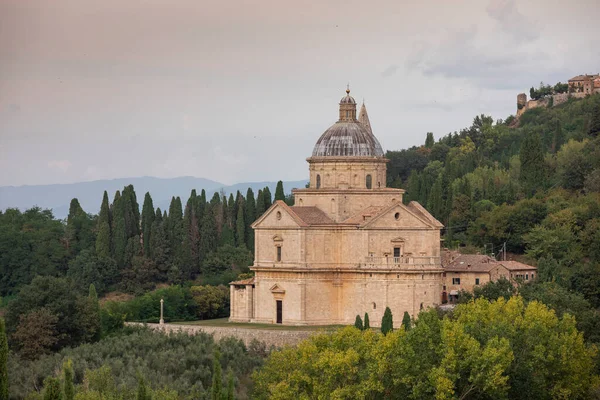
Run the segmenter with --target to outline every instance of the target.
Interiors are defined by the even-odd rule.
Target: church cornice
[[[326,188],[297,188],[292,190],[292,194],[405,194],[405,189],[389,188],[360,189],[348,189]]]
[[[388,163],[390,160],[385,157],[365,156],[312,156],[306,159],[309,163],[371,163],[375,162],[382,163]]]

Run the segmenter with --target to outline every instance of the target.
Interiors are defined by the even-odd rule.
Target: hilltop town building
[[[537,268],[532,266],[515,261],[499,261],[487,255],[472,254],[466,255],[462,255],[456,252],[450,252],[444,251],[442,257],[442,263],[444,270],[443,276],[442,299],[442,303],[448,302],[452,303],[456,301],[461,290],[472,292],[474,288],[492,281],[496,281],[502,277],[514,283],[520,281],[527,282],[534,279],[537,273]]]
[[[255,231],[255,260],[251,268],[255,274],[253,278],[231,283],[231,321],[299,325],[352,324],[356,316],[368,312],[373,325],[378,325],[386,307],[390,307],[394,315],[400,316],[407,310],[413,317],[422,309],[440,303],[443,273],[440,257],[440,231],[443,226],[417,202],[402,203],[404,190],[386,187],[386,159],[382,148],[372,131],[366,108],[363,103],[357,119],[356,102],[348,91],[339,104],[339,120],[322,134],[308,159],[310,178],[309,188],[293,190],[295,205],[291,207],[280,201],[275,202],[252,226]]]
[[[576,76],[568,80],[569,93],[580,93],[587,94],[600,93],[600,74],[596,74],[590,75],[585,74]]]

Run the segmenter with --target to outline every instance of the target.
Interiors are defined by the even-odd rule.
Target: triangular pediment
[[[282,201],[276,201],[270,208],[251,225],[252,228],[285,228],[306,226],[306,224],[291,210],[289,206]]]
[[[405,241],[407,240],[402,237],[396,237],[391,240],[392,243],[396,243],[407,242]]]
[[[444,226],[440,224],[435,224],[432,216],[431,219],[425,217],[419,209],[419,214],[400,202],[395,203],[380,212],[364,225],[363,228],[371,229],[374,228],[401,228],[424,229],[439,229]]]
[[[283,294],[285,293],[285,289],[284,289],[280,286],[277,283],[270,288],[270,292],[273,293]]]

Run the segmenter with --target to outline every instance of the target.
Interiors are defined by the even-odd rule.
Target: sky
[[[542,82],[553,84],[579,74],[600,72],[600,9],[595,0],[531,0],[413,1],[389,0],[295,0],[0,0],[0,186],[65,183],[138,176],[172,177],[185,176],[203,177],[227,184],[252,181],[305,179],[309,174],[306,160],[319,136],[338,118],[338,103],[348,83],[359,105],[364,99],[375,135],[387,151],[423,144],[428,130],[437,138],[470,125],[474,116],[483,113],[500,120],[516,112],[516,95]]]

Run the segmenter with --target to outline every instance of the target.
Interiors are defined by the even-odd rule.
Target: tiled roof
[[[590,75],[584,74],[586,75],[578,75],[568,80],[571,81],[581,81],[595,78],[599,76],[600,76],[600,74],[594,74]]]
[[[533,266],[529,265],[516,261],[499,261],[500,264],[507,268],[507,269],[512,271],[517,270],[537,270],[537,268]]]
[[[488,272],[495,267],[499,265],[497,261],[490,257],[486,255],[460,255],[449,263],[445,265],[443,265],[444,269],[451,271],[463,271],[484,272]]]
[[[347,219],[342,222],[345,224],[355,224],[360,225],[366,222],[370,221],[370,219],[379,214],[385,207],[381,206],[369,206],[363,210]]]
[[[247,285],[254,284],[256,278],[252,277],[250,278],[249,278],[242,280],[230,282],[230,285]]]
[[[335,224],[335,222],[330,218],[322,211],[318,208],[313,206],[292,206],[294,207],[289,207],[292,212],[308,225],[326,225]]]

